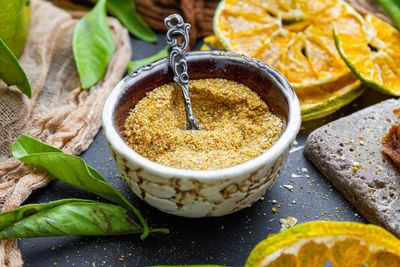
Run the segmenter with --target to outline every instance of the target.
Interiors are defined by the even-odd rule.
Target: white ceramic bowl
[[[164,59],[143,67],[125,77],[113,90],[106,101],[103,110],[102,119],[103,131],[120,173],[138,197],[162,211],[172,214],[189,217],[219,216],[231,213],[249,206],[260,198],[275,182],[287,158],[291,146],[300,128],[301,118],[299,102],[293,90],[285,78],[273,68],[261,62],[251,58],[226,52],[215,51],[189,52],[187,56],[189,75],[191,79],[214,78],[223,78],[236,81],[246,85],[260,96],[268,105],[272,112],[282,117],[286,123],[286,127],[281,137],[271,148],[256,158],[232,167],[214,170],[188,170],[173,168],[156,163],[143,157],[130,148],[124,141],[123,132],[124,122],[129,112],[141,98],[145,96],[147,92],[163,84],[172,82],[173,73],[168,64],[168,59]]]

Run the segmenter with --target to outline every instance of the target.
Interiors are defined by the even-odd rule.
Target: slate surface
[[[387,97],[369,90],[352,105],[325,119],[303,124],[301,131],[277,182],[265,195],[263,199],[257,202],[251,207],[227,216],[216,218],[188,219],[165,214],[149,206],[136,197],[118,175],[116,167],[101,131],[97,135],[93,143],[87,151],[81,155],[89,164],[99,171],[108,182],[116,188],[142,212],[151,226],[168,228],[172,231],[169,235],[155,234],[144,241],[140,240],[138,235],[131,235],[115,237],[67,237],[22,239],[19,243],[26,266],[141,266],[158,265],[217,264],[229,266],[243,266],[247,257],[254,246],[270,234],[280,232],[280,219],[290,216],[296,217],[299,223],[316,220],[354,221],[365,222],[363,218],[303,155],[303,147],[309,132],[319,126],[361,108],[378,102]],[[48,186],[33,193],[26,203],[43,203],[59,199],[73,197],[97,199],[95,196],[56,181],[52,181]],[[164,47],[163,35],[159,34],[159,41],[155,44],[149,44],[132,38],[133,59],[148,57]],[[293,193],[282,186],[288,184],[293,185]],[[274,206],[278,211],[271,211]],[[201,43],[194,48],[199,48]]]

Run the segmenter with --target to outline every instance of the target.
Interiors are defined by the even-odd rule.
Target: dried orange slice
[[[212,46],[212,47],[220,50],[224,50],[225,49],[221,42],[219,40],[217,36],[215,35],[211,35],[204,37],[203,40],[205,43],[206,44]]]
[[[295,226],[276,235],[270,237],[260,243],[254,248],[246,262],[245,267],[253,267],[292,266],[303,267],[307,266],[314,267],[323,266],[328,259],[334,267],[359,266],[365,265],[371,267],[383,266],[388,267],[400,266],[400,240],[382,228],[377,226],[350,222],[312,222]]]
[[[361,83],[355,76],[349,73],[336,81],[329,83],[301,90],[297,90],[296,93],[300,103],[302,119],[304,121],[321,118],[329,115],[351,102],[359,96],[365,91],[365,87]]]
[[[337,48],[340,54],[348,66],[359,79],[370,86],[384,93],[400,96],[400,32],[390,25],[372,15],[367,15],[365,18],[367,30],[355,31],[354,28],[351,32],[338,28],[334,28],[334,37]]]
[[[339,27],[361,30],[365,23],[362,17],[346,3],[338,0],[271,0],[267,1],[259,0],[224,0],[219,4],[214,17],[214,31],[227,50],[232,50],[260,60],[274,67],[284,75],[295,89],[312,87],[337,80],[350,72],[338,53],[332,35],[333,21]]]

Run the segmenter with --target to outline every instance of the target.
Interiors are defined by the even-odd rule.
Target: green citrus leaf
[[[112,35],[106,20],[106,0],[100,0],[91,11],[82,18],[76,25],[74,29],[72,46],[73,48],[73,53],[80,79],[82,88],[85,89],[89,88],[98,82],[103,76],[106,70],[108,64],[111,59],[114,52],[115,46]]]
[[[48,203],[42,204],[35,204],[25,205],[12,210],[0,213],[0,231],[3,230],[11,225],[28,217],[38,213],[42,211],[50,209],[60,205],[80,202],[91,203],[95,203],[97,202],[92,200],[78,199],[63,199],[65,200],[60,200]]]
[[[7,45],[12,52],[17,58],[21,54],[24,48],[27,37],[28,36],[30,20],[30,5],[29,1],[23,0],[0,0],[0,36]]]
[[[44,209],[9,226],[0,232],[0,240],[35,237],[61,236],[68,235],[97,235],[117,235],[138,233],[142,232],[142,228],[138,225],[126,215],[126,210],[119,206],[98,202],[83,201],[79,202],[65,203]]]
[[[133,211],[140,221],[144,229],[142,238],[145,238],[149,232],[149,228],[141,213],[126,200],[119,192],[106,182],[96,170],[86,164],[83,159],[77,156],[61,153],[58,149],[43,143],[31,137],[23,135],[11,146],[12,155],[17,159],[23,162],[34,166],[41,170],[46,171],[61,181],[84,190],[94,193],[108,200],[121,205],[125,208]]]
[[[143,20],[137,13],[135,9],[134,4],[132,0],[107,0],[107,9],[110,14],[119,19],[122,24],[128,29],[130,33],[139,38],[145,41],[154,42],[158,39],[153,31]],[[98,0],[89,0],[94,3],[98,2]]]
[[[31,98],[31,87],[27,77],[23,69],[19,63],[18,60],[12,52],[0,37],[0,77],[3,81],[9,85],[16,85],[19,90],[24,94],[30,98]]]
[[[393,22],[400,31],[400,1],[398,0],[378,0],[378,2],[385,10]]]
[[[143,59],[130,61],[128,65],[128,68],[129,72],[132,72],[141,67],[145,65],[169,56],[169,51],[170,47],[168,44],[167,46],[155,54],[149,57]]]

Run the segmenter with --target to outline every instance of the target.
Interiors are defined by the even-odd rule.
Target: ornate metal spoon
[[[170,65],[173,70],[174,74],[174,81],[179,84],[182,90],[184,101],[187,121],[186,130],[201,130],[193,114],[191,103],[189,95],[189,77],[187,72],[186,51],[188,45],[189,39],[189,30],[191,25],[185,22],[181,16],[177,14],[173,14],[164,19],[164,23],[168,29],[165,39],[168,44],[172,47],[171,51],[169,55],[170,61]],[[179,36],[183,36],[182,43],[178,44],[178,40]]]

